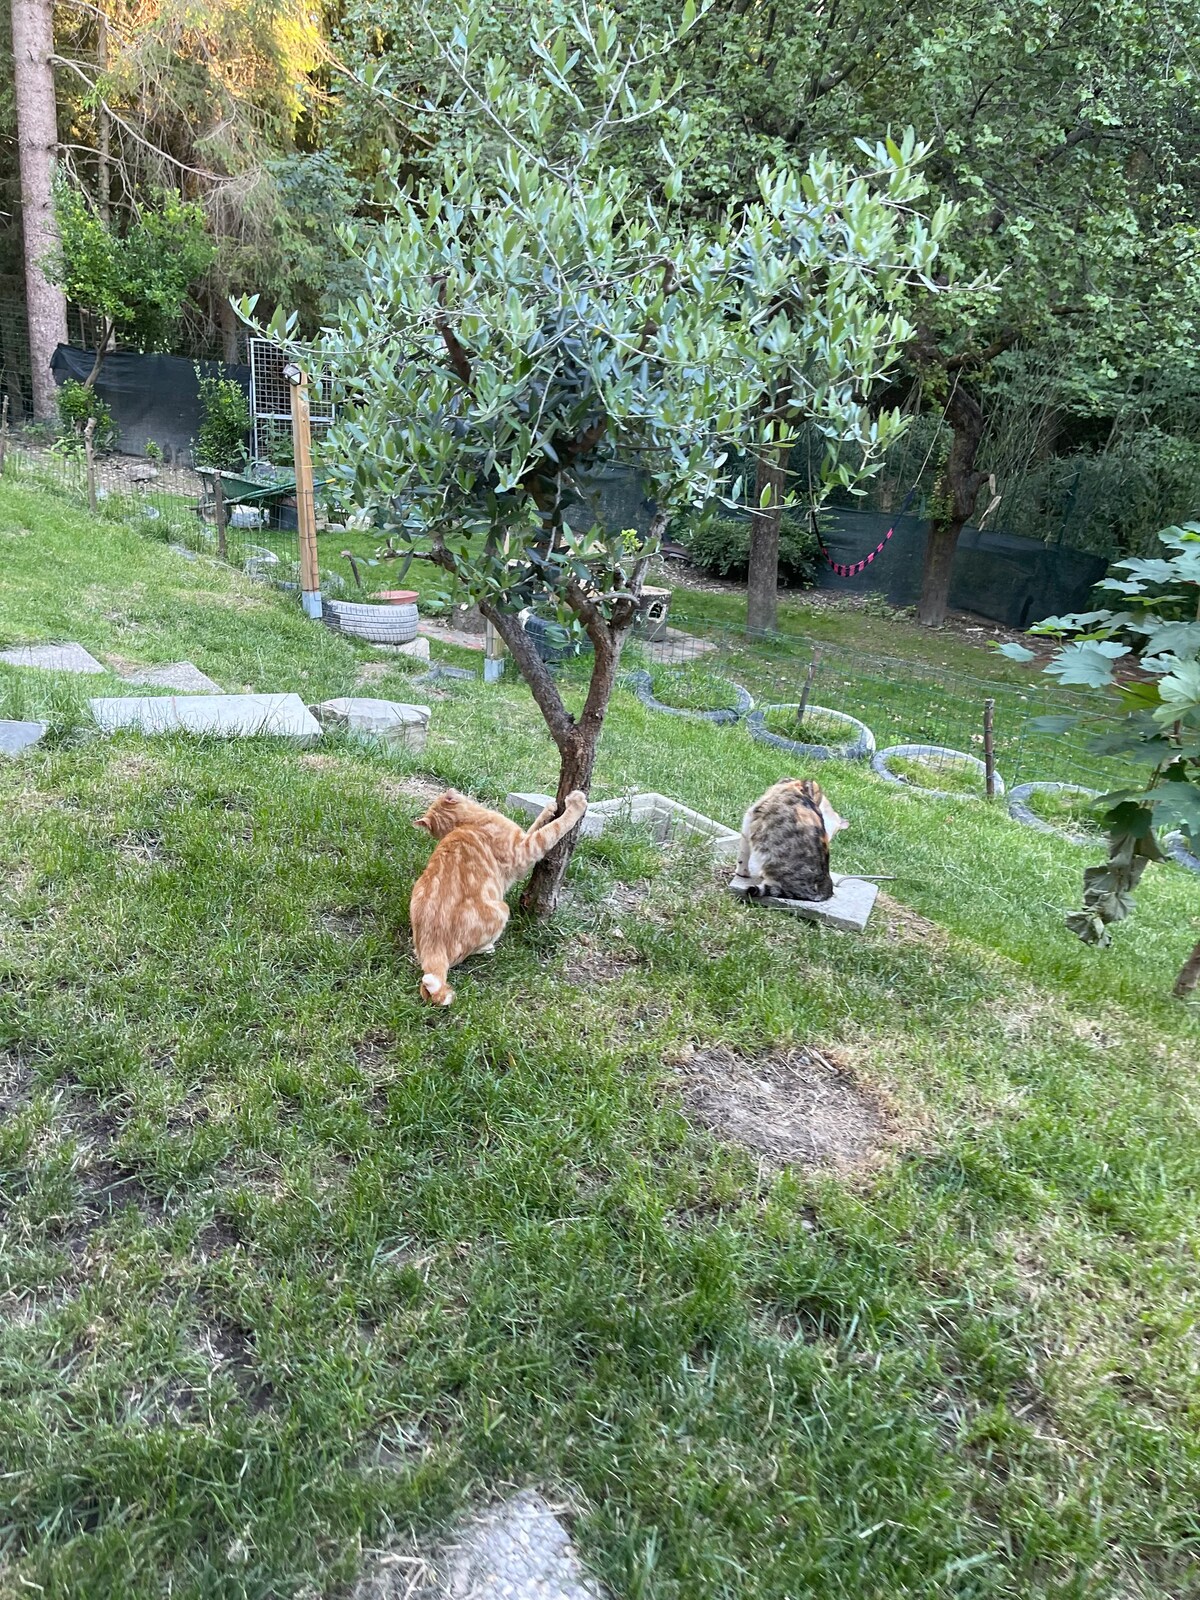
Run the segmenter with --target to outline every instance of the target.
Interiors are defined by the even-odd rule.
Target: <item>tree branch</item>
[[[472,382],[472,367],[466,351],[458,339],[444,311],[440,310],[434,314],[434,323],[444,342],[453,370],[468,390]],[[442,275],[433,280],[438,292],[438,305],[444,308],[446,292],[446,276]]]
[[[567,710],[548,667],[538,654],[529,636],[513,613],[501,611],[489,601],[479,601],[481,615],[494,626],[508,648],[531,692],[561,753],[569,745],[576,728],[575,719]]]

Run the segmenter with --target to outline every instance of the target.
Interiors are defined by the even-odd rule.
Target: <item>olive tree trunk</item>
[[[549,666],[542,660],[516,614],[499,610],[488,601],[480,601],[480,613],[496,628],[532,693],[558,749],[561,762],[556,796],[560,815],[567,795],[577,789],[589,794],[603,724],[616,680],[624,641],[640,613],[640,596],[649,558],[639,559],[628,585],[627,596],[608,605],[607,614],[597,599],[572,581],[566,592],[567,603],[583,624],[593,648],[593,667],[584,706],[577,718],[566,708]],[[535,867],[521,901],[521,909],[538,918],[547,917],[556,909],[564,877],[580,833],[576,826]],[[669,516],[660,512],[652,522],[647,543],[655,547],[665,532]]]
[[[927,627],[941,627],[945,621],[955,554],[961,531],[973,513],[986,475],[977,470],[976,462],[984,430],[984,417],[980,405],[967,390],[956,383],[945,412],[954,432],[938,496],[939,510],[931,520],[925,551],[917,620]]]
[[[11,0],[15,98],[21,193],[24,271],[34,412],[37,419],[51,419],[56,413],[56,389],[50,365],[56,346],[67,343],[66,303],[63,291],[48,280],[42,265],[58,246],[52,187],[58,141],[55,90],[51,60],[53,53],[53,14],[50,0]]]
[[[755,493],[750,522],[750,540],[747,591],[747,631],[751,636],[774,632],[777,624],[780,536],[789,447],[767,444],[760,448],[757,458]]]

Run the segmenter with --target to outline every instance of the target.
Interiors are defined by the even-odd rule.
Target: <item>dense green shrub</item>
[[[750,522],[748,518],[717,517],[704,519],[693,527],[684,539],[694,561],[701,569],[718,577],[743,579],[747,576],[750,544]],[[815,583],[820,563],[819,545],[806,520],[785,517],[780,536],[779,569],[781,581],[794,587],[812,587]]]
[[[251,424],[249,401],[237,380],[214,376],[205,376],[197,367],[197,375],[201,412],[201,419],[195,451],[196,464],[224,470],[235,470],[246,461],[246,440]]]
[[[89,388],[77,380],[68,379],[57,390],[57,405],[62,434],[73,441],[77,439],[81,442],[88,419],[95,419],[93,442],[96,451],[109,452],[115,447],[119,432],[108,406],[96,393],[94,388]]]

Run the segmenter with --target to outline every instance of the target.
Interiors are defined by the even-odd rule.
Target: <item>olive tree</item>
[[[456,95],[457,139],[435,177],[395,184],[387,215],[361,252],[362,291],[324,334],[319,355],[341,399],[341,417],[329,436],[322,469],[388,533],[462,583],[500,634],[534,697],[560,754],[558,800],[590,785],[600,734],[649,561],[674,514],[730,494],[725,451],[751,443],[767,368],[781,360],[821,370],[812,405],[832,435],[870,438],[873,427],[855,387],[873,372],[878,329],[860,316],[853,277],[824,300],[824,313],[801,337],[780,323],[770,294],[834,250],[873,267],[881,193],[923,268],[936,245],[908,213],[920,186],[911,172],[916,149],[883,148],[871,179],[817,157],[806,173],[763,173],[757,200],[708,235],[684,223],[672,207],[682,179],[671,157],[671,94],[662,64],[678,33],[631,41],[611,12],[594,8],[556,29],[537,29],[529,45],[537,71],[518,75],[500,58],[478,58],[476,22],[463,14],[440,46]],[[591,679],[575,711],[521,624],[529,606],[570,613],[592,644]],[[588,471],[612,461],[637,468],[656,511],[645,534],[607,526],[586,508]],[[652,197],[607,158],[622,129],[658,120],[667,177]],[[575,839],[569,835],[535,871],[524,905],[540,915],[552,908]],[[799,236],[797,218],[806,203],[840,219],[838,229]]]

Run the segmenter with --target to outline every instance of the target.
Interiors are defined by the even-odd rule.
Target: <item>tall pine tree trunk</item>
[[[50,366],[55,347],[67,341],[66,303],[63,291],[48,281],[42,264],[59,244],[53,208],[53,173],[58,142],[55,93],[51,59],[53,52],[53,15],[50,0],[11,0],[14,76],[21,192],[24,265],[34,410],[39,419],[51,419],[56,413],[56,390]]]
[[[758,452],[754,504],[751,514],[749,564],[747,587],[747,632],[751,635],[770,633],[776,630],[779,574],[779,549],[783,498],[786,491],[786,470],[788,447],[765,443]],[[769,493],[767,504],[763,505],[764,493]]]
[[[942,510],[931,519],[924,559],[918,619],[925,626],[940,627],[945,623],[955,553],[960,533],[974,511],[980,488],[987,479],[975,466],[984,430],[984,417],[980,405],[966,389],[956,383],[945,410],[954,433],[938,496]]]

